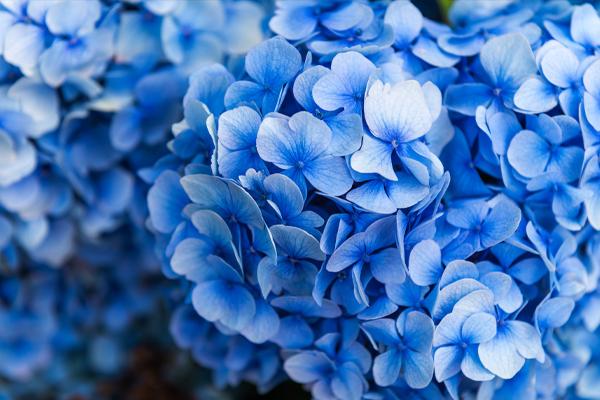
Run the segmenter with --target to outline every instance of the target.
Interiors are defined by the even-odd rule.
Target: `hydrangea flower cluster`
[[[600,16],[591,4],[573,6],[565,1],[456,1],[451,11],[452,28],[429,20],[410,2],[278,1],[269,25],[275,36],[250,49],[239,75],[216,63],[192,73],[183,102],[183,119],[174,126],[168,154],[146,171],[155,180],[148,194],[149,226],[155,232],[165,274],[188,285],[187,298],[174,315],[170,328],[177,343],[201,364],[214,370],[215,382],[221,385],[250,381],[265,392],[285,378],[303,384],[315,399],[477,398],[594,398],[600,396],[596,330],[600,321],[597,309],[600,170],[598,147],[600,135]]]
[[[166,343],[169,336],[200,365],[213,371],[213,384],[222,388],[250,381],[263,394],[287,379],[301,384],[316,399],[600,398],[600,312],[600,17],[597,5],[559,0],[454,0],[446,24],[430,20],[408,0],[277,0],[273,3],[256,0],[0,0],[0,398],[26,399],[38,396],[103,398],[97,378],[124,375],[130,354],[141,342]]]

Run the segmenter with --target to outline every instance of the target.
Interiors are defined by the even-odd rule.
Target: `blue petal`
[[[314,86],[318,80],[329,73],[328,69],[319,65],[310,68],[298,75],[294,82],[293,93],[296,100],[306,111],[313,112],[318,108],[314,101],[312,91]]]
[[[461,369],[461,363],[463,359],[464,352],[460,346],[447,346],[445,347],[441,347],[435,350],[434,357],[435,376],[438,381],[442,382],[456,375]]]
[[[249,148],[255,146],[256,137],[261,121],[259,114],[251,108],[245,107],[240,107],[235,109],[227,111],[220,116],[219,120],[218,133],[219,143],[229,150],[237,150]]]
[[[257,82],[266,88],[275,89],[281,88],[284,84],[292,80],[299,71],[302,65],[301,55],[295,47],[291,45],[281,38],[273,38],[263,42],[248,52],[246,59],[245,67],[248,74]]]
[[[419,9],[409,2],[396,2],[390,4],[387,8],[384,19],[384,22],[392,27],[394,31],[394,44],[398,49],[406,49],[418,35],[422,28],[423,24],[423,17]]]
[[[512,33],[490,39],[483,47],[480,53],[480,57],[481,63],[494,87],[504,91],[503,96],[506,101],[507,96],[512,101],[513,94],[523,82],[528,78],[536,74],[537,69],[531,48],[527,40],[523,35],[516,33]]]
[[[495,203],[483,224],[481,232],[481,243],[484,248],[490,247],[509,238],[517,229],[521,220],[521,210],[511,200],[503,199],[496,204]]]
[[[413,47],[413,54],[427,63],[436,67],[451,67],[459,62],[460,57],[446,52],[439,47],[435,41],[426,36],[420,36],[419,38]]]
[[[160,233],[168,233],[172,232],[181,220],[181,213],[184,207],[189,201],[179,182],[180,177],[176,172],[168,170],[160,175],[148,192],[148,208],[153,225]]]
[[[341,156],[348,155],[354,153],[360,148],[363,135],[363,127],[362,118],[357,114],[349,114],[343,113],[326,119],[326,123],[330,128],[332,132],[331,148],[329,150],[332,155]]]
[[[371,341],[372,341],[376,344],[383,344],[387,346],[392,346],[397,345],[400,339],[396,330],[396,326],[394,320],[387,318],[383,318],[381,319],[364,322],[361,326]]]
[[[578,80],[578,75],[579,61],[573,52],[563,47],[558,47],[547,52],[541,60],[540,67],[546,79],[556,86],[563,88],[568,88]]]
[[[533,78],[530,78],[524,81],[515,94],[514,99],[515,106],[525,111],[536,113],[545,112],[550,110],[555,107],[558,103],[554,87],[545,81],[537,77]]]
[[[344,158],[332,156],[322,156],[314,160],[304,167],[303,172],[307,180],[318,190],[324,193],[334,196],[339,196],[344,194],[352,187],[353,181]]]
[[[479,282],[469,278],[467,278],[450,284],[440,291],[433,308],[432,315],[435,319],[440,319],[451,311],[457,302],[470,293],[483,289],[487,289],[488,288]]]
[[[324,300],[320,305],[316,303],[312,297],[308,296],[281,296],[272,300],[271,304],[275,307],[282,309],[289,313],[302,315],[308,317],[335,318],[341,316],[342,312],[336,304],[328,300]]]
[[[94,29],[96,21],[100,18],[101,8],[100,2],[96,1],[91,1],[88,3],[58,3],[51,6],[48,10],[45,17],[45,22],[51,32],[56,35],[63,35],[82,36],[90,32]]]
[[[251,106],[257,108],[261,108],[263,103],[263,98],[265,94],[264,88],[258,84],[248,81],[236,81],[229,86],[224,97],[224,105],[228,108],[234,108],[243,105]],[[266,111],[272,111],[271,109]]]
[[[572,16],[571,31],[571,35],[575,41],[587,47],[595,47],[600,46],[600,18],[597,13],[597,12],[591,4],[584,4],[574,8]]]
[[[461,369],[464,375],[468,378],[477,381],[489,381],[493,379],[494,375],[487,370],[483,365],[480,360],[479,356],[477,352],[477,347],[473,345],[468,346],[461,364]]]
[[[315,29],[317,25],[318,19],[314,14],[314,10],[310,5],[306,5],[302,3],[298,4],[298,7],[293,7],[282,6],[287,3],[281,3],[273,16],[269,22],[269,28],[274,32],[292,41],[303,39],[310,35]]]
[[[420,183],[420,182],[411,175],[406,173],[397,173],[397,182],[386,182],[386,187],[389,197],[393,202],[397,209],[401,209],[413,206],[426,197],[429,193],[429,187]]]
[[[362,320],[376,320],[384,318],[398,310],[398,306],[392,302],[385,296],[381,296],[365,310],[360,312],[357,317]]]
[[[430,353],[432,345],[434,330],[434,324],[430,317],[423,313],[418,311],[410,311],[406,316],[404,323],[404,333],[403,338],[405,346],[415,352]],[[400,317],[397,323],[400,322]]]
[[[309,162],[322,155],[329,145],[331,140],[331,130],[324,122],[303,111],[296,114],[288,120],[282,117],[266,117],[260,127],[257,137],[257,149],[261,157],[266,161],[272,162],[281,168],[299,167],[298,162]]]
[[[370,270],[374,277],[380,282],[385,284],[392,283],[402,283],[406,277],[406,273],[400,259],[398,249],[392,248],[382,250],[382,251],[371,256],[370,264]]]
[[[398,305],[408,307],[415,307],[419,306],[424,294],[424,288],[418,286],[409,279],[407,278],[402,284],[389,284],[385,286],[386,293],[390,300],[391,300]]]
[[[462,327],[465,321],[468,317],[466,313],[454,312],[444,316],[435,328],[433,339],[433,347],[439,347],[451,345],[459,345],[463,342],[462,333]]]
[[[394,84],[393,86],[377,81],[370,87],[365,102],[365,119],[374,136],[385,141],[398,144],[410,142],[424,135],[432,126],[434,118],[422,88],[416,81],[409,80]]]
[[[516,263],[510,268],[509,272],[511,276],[520,281],[528,285],[531,285],[538,281],[542,276],[548,272],[546,267],[541,259],[537,258],[530,257],[520,261]]]
[[[318,241],[312,236],[299,228],[281,225],[275,225],[270,228],[275,242],[280,249],[287,255],[293,258],[302,259],[306,258],[321,261],[323,260],[325,256],[320,249]]]
[[[482,312],[478,312],[470,316],[464,321],[461,332],[461,336],[466,343],[473,344],[483,343],[493,338],[496,334],[496,320],[494,316],[488,313]]]
[[[228,327],[235,330],[243,329],[247,324],[251,322],[256,310],[254,299],[247,289],[239,285],[231,285],[224,281],[220,280],[199,283],[194,289],[192,293],[192,298],[193,306],[200,316],[212,322],[219,321]]]
[[[490,87],[482,83],[462,83],[464,84],[451,85],[447,88],[444,99],[444,102],[449,110],[455,111],[468,116],[474,116],[477,107],[482,106],[487,107],[493,98],[493,93]]]
[[[332,61],[331,69],[331,73],[324,76],[314,85],[313,90],[314,101],[324,110],[332,111],[342,108],[347,112],[362,114],[362,103],[369,78],[371,73],[375,71],[375,65],[360,53],[354,52],[347,52],[336,55]]]
[[[540,329],[543,330],[550,328],[557,328],[563,326],[568,321],[575,306],[573,299],[566,297],[554,297],[556,298],[551,298],[541,303],[536,310],[536,317],[537,323]]]
[[[531,178],[535,177],[543,173],[546,169],[551,155],[549,144],[544,139],[534,132],[527,130],[523,130],[514,137],[509,146],[507,154],[509,162],[520,175]]]
[[[393,202],[389,198],[385,190],[384,183],[381,179],[374,179],[352,190],[347,194],[346,198],[358,206],[371,211],[383,214],[390,214],[396,212],[397,208]]]
[[[470,291],[456,302],[453,308],[453,312],[459,312],[468,315],[483,312],[483,313],[494,314],[494,293],[486,287],[483,288]]]
[[[189,198],[202,209],[210,209],[216,211],[222,217],[230,219],[233,216],[236,222],[248,225],[255,228],[262,229],[265,225],[261,212],[253,198],[243,189],[239,186],[233,183],[218,177],[198,174],[184,176],[180,181],[181,184]]]
[[[292,356],[285,361],[283,368],[290,378],[299,383],[310,383],[321,379],[334,368],[334,364],[324,353],[317,351],[304,351]]]
[[[260,344],[265,342],[274,336],[278,331],[280,322],[277,314],[267,302],[261,299],[255,299],[256,303],[256,312],[252,320],[241,332],[247,339],[254,343]]]
[[[361,400],[365,387],[363,374],[355,363],[345,363],[338,370],[331,382],[331,388],[335,396],[342,399],[357,400]]]
[[[479,53],[480,49],[485,44],[485,39],[483,35],[478,32],[476,33],[468,33],[463,35],[457,34],[449,34],[443,35],[438,38],[438,44],[443,50],[452,54],[464,57],[473,56]]]
[[[271,340],[272,341],[285,349],[297,349],[309,346],[314,342],[314,333],[306,321],[301,316],[289,316],[281,319],[279,329],[277,333]]]
[[[413,282],[421,286],[426,286],[434,284],[438,282],[442,274],[441,253],[440,249],[436,242],[432,240],[424,240],[415,245],[412,250],[409,257],[409,273]]]
[[[263,182],[264,187],[269,196],[269,200],[284,220],[299,215],[302,211],[304,204],[304,199],[302,193],[295,183],[291,179],[284,175],[280,174],[273,174],[265,178]]]
[[[3,56],[8,63],[18,66],[25,75],[33,75],[42,53],[45,49],[44,42],[44,31],[32,24],[28,25],[21,23],[17,23],[7,30],[3,39]]]
[[[399,377],[403,359],[402,354],[394,349],[392,349],[375,357],[373,367],[373,377],[377,385],[383,387],[392,385]]]
[[[392,165],[392,154],[393,148],[390,144],[369,135],[363,135],[363,141],[361,149],[351,156],[351,166],[355,171],[363,173],[376,173],[390,180],[396,180],[397,178]]]
[[[426,387],[430,383],[433,376],[434,365],[433,364],[433,358],[430,351],[423,353],[410,351],[406,351],[404,359],[404,377],[409,387],[416,389],[421,389]]]
[[[342,3],[341,6],[323,15],[320,22],[328,29],[332,31],[339,32],[346,31],[356,26],[366,19],[373,19],[373,10],[365,4],[352,2],[347,4]]]

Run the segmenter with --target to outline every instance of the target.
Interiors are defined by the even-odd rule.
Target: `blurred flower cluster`
[[[6,396],[27,397],[19,383],[36,377],[40,388],[57,387],[57,393],[101,397],[94,378],[127,369],[127,355],[145,335],[167,341],[160,329],[168,330],[177,346],[212,373],[212,384],[222,388],[250,381],[263,394],[287,380],[298,382],[317,400],[600,398],[600,213],[600,16],[593,4],[572,4],[565,0],[454,0],[446,24],[426,18],[411,1],[277,0],[274,5],[248,0],[126,0],[0,0],[0,252],[0,327],[0,355],[0,376],[8,382]]]

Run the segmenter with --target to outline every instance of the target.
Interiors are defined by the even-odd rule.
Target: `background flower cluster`
[[[126,356],[143,335],[168,348],[169,334],[182,352],[210,371],[212,385],[222,388],[249,382],[264,394],[287,380],[299,383],[316,399],[507,399],[600,398],[600,291],[600,16],[593,4],[572,4],[568,1],[454,0],[446,24],[427,18],[409,1],[193,1],[0,0],[0,262],[0,395],[19,398],[51,388],[62,396],[73,394],[102,398],[95,381],[127,369]],[[190,383],[190,377],[182,379],[202,398],[210,396],[210,383]]]

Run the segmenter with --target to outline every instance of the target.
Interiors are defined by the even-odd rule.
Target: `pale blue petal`
[[[413,282],[421,286],[426,286],[434,284],[438,282],[442,274],[441,253],[440,249],[436,242],[432,240],[424,240],[415,245],[412,250],[409,257],[409,273]]]
[[[257,82],[266,88],[273,90],[280,88],[286,83],[290,81],[299,71],[302,65],[301,55],[294,47],[281,38],[274,38],[263,42],[249,51],[246,57],[245,67],[248,74]]]
[[[464,341],[469,344],[476,344],[485,342],[492,339],[496,334],[496,320],[494,316],[485,312],[478,312],[470,316],[465,320],[461,331],[461,335]]]
[[[365,119],[374,136],[396,145],[409,142],[423,136],[431,127],[434,120],[421,86],[415,81],[410,80],[393,84],[393,86],[377,81],[370,87],[365,102]]]
[[[434,357],[435,376],[438,381],[442,382],[454,376],[460,372],[464,353],[463,349],[459,346],[448,346],[444,347],[441,347],[435,350]]]
[[[421,353],[420,352],[406,351],[404,359],[404,377],[409,387],[416,389],[421,389],[426,387],[432,380],[434,367],[431,352]]]
[[[573,52],[568,49],[563,47],[561,47],[548,51],[542,59],[540,67],[546,79],[556,86],[563,88],[568,88],[578,80],[578,75],[579,61]]]
[[[406,316],[404,324],[404,337],[403,335],[404,344],[410,349],[416,352],[426,353],[430,353],[432,347],[432,343],[434,332],[434,324],[430,317],[423,313],[418,311],[411,311]]]
[[[383,387],[392,385],[399,377],[403,359],[402,354],[393,349],[375,357],[373,367],[373,377],[376,384]]]
[[[336,55],[332,61],[331,72],[320,79],[313,87],[313,96],[315,101],[321,108],[329,111],[333,111],[342,108],[347,112],[362,114],[362,104],[370,75],[375,71],[375,65],[360,53],[354,52],[347,52]]]
[[[320,379],[334,368],[334,364],[324,353],[317,351],[305,351],[292,356],[285,361],[283,368],[290,378],[299,383],[310,383]]]
[[[566,297],[555,297],[541,303],[536,310],[536,319],[540,329],[543,330],[550,328],[557,328],[562,326],[568,321],[575,306],[573,299]]]
[[[353,154],[351,160],[351,166],[355,171],[363,173],[376,173],[390,180],[396,180],[397,178],[392,165],[392,158],[393,146],[383,141],[369,135],[363,135],[363,141],[360,150]]]
[[[521,84],[528,78],[536,74],[537,69],[531,48],[527,40],[523,35],[516,33],[513,33],[493,38],[484,45],[480,53],[480,57],[481,63],[488,75],[490,80],[495,87],[509,93],[514,93]],[[512,101],[512,94],[510,98]]]
[[[334,156],[324,156],[316,159],[302,169],[305,177],[316,189],[324,193],[334,196],[338,196],[342,195],[352,188],[353,181],[345,161],[343,158]]]
[[[254,299],[248,290],[238,285],[231,285],[224,281],[220,280],[199,283],[194,289],[192,293],[192,302],[195,309],[200,316],[212,322],[219,321],[228,327],[235,330],[243,329],[247,324],[251,322],[256,310]]]
[[[392,3],[388,6],[384,18],[384,22],[392,27],[394,31],[394,44],[398,49],[406,49],[418,35],[422,28],[423,24],[423,17],[419,9],[409,2],[405,2],[401,1]]]
[[[545,81],[538,77],[534,77],[524,81],[515,94],[514,99],[515,106],[525,111],[536,113],[545,112],[550,110],[558,104],[556,93],[554,87]]]
[[[367,210],[383,214],[390,214],[396,212],[397,208],[395,204],[390,199],[385,190],[384,183],[381,179],[375,179],[365,183],[358,187],[352,190],[346,195],[346,199]]]
[[[597,13],[597,10],[590,4],[584,4],[574,8],[572,16],[571,31],[571,35],[575,41],[587,47],[595,47],[600,46],[600,18]]]

